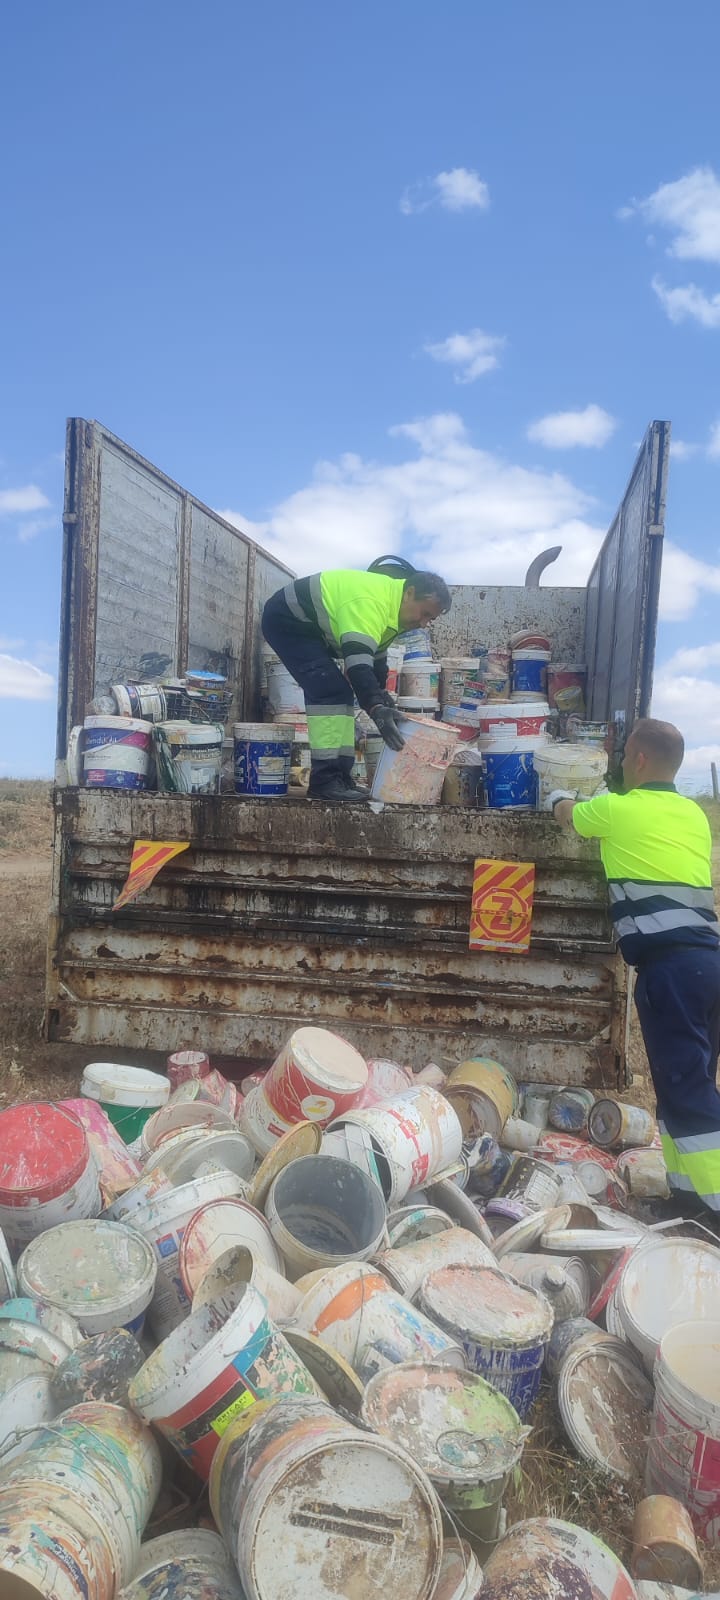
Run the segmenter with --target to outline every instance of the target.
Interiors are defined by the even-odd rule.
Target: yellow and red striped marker
[[[119,896],[112,909],[116,911],[134,900],[150,885],[161,868],[174,857],[189,848],[189,842],[139,840],[134,842],[132,856],[128,876]]]
[[[535,880],[535,864],[526,862],[512,862],[480,858],[475,861],[474,872],[469,945],[472,950],[491,950],[526,953],[529,947],[531,933]]]

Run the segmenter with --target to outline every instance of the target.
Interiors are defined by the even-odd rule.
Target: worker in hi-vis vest
[[[312,759],[308,795],[328,801],[365,800],[369,791],[356,785],[351,776],[355,757],[354,696],[375,723],[386,744],[395,751],[403,747],[394,702],[385,689],[387,678],[386,648],[399,633],[426,625],[450,608],[451,598],[445,582],[434,574],[418,572],[398,558],[383,558],[375,567],[393,562],[392,576],[385,571],[332,570],[296,580],[274,594],[264,607],[262,635],[304,691]]]
[[[716,1082],[720,1037],[720,926],[715,910],[711,873],[711,836],[708,821],[699,805],[678,793],[673,782],[684,757],[683,735],[671,724],[647,718],[636,723],[627,741],[623,763],[623,791],[578,802],[561,790],[553,792],[546,803],[557,821],[585,838],[599,838],[602,863],[608,879],[611,915],[619,947],[627,963],[637,969],[635,1000],[656,1095],[659,1126],[671,1191],[698,1196],[714,1213],[720,1213],[720,1096]]]

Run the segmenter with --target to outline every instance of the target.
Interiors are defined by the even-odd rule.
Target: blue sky
[[[388,547],[423,555],[454,581],[521,581],[530,552],[562,541],[557,581],[584,582],[649,420],[670,417],[678,446],[671,462],[666,563],[655,709],[683,725],[691,748],[686,778],[704,782],[712,752],[720,758],[720,365],[720,125],[716,114],[720,16],[712,0],[695,0],[682,27],[674,2],[580,7],[568,0],[429,4],[414,0],[241,4],[125,0],[123,7],[29,2],[4,18],[2,49],[0,212],[0,549],[0,773],[52,772],[65,416],[96,417],[211,505],[230,512],[299,570],[366,560]]]

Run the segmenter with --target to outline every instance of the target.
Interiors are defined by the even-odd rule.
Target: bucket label
[[[234,1419],[256,1403],[256,1397],[248,1390],[244,1390],[233,1400],[223,1412],[212,1420],[211,1426],[217,1437],[222,1437]]]
[[[330,1097],[319,1094],[305,1096],[300,1103],[304,1118],[311,1121],[329,1120],[333,1115],[335,1108],[335,1103]]]
[[[509,862],[480,858],[475,861],[473,884],[469,944],[471,950],[494,950],[526,953],[529,948],[531,932],[535,881],[535,867],[533,863],[521,862]]]

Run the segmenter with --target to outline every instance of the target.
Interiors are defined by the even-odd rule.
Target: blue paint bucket
[[[234,724],[234,753],[235,789],[238,794],[259,797],[270,797],[286,795],[288,790],[294,729],[288,725],[264,723]]]
[[[541,1381],[546,1350],[554,1326],[554,1312],[544,1295],[529,1286],[519,1284],[496,1268],[477,1266],[449,1266],[428,1274],[423,1283],[417,1300],[423,1312],[462,1346],[468,1369],[477,1373],[510,1400],[521,1419],[525,1419],[537,1396]]]
[[[493,809],[535,808],[537,804],[537,778],[534,768],[534,749],[545,742],[541,739],[528,738],[520,742],[513,739],[497,739],[487,743],[483,751],[486,776],[486,793],[488,806]]]
[[[537,698],[545,700],[547,696],[547,670],[551,652],[540,649],[527,648],[514,651],[512,657],[512,694],[519,698]]]

